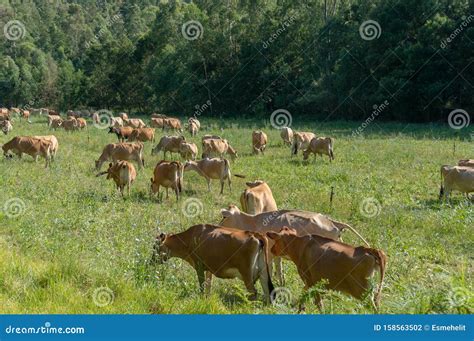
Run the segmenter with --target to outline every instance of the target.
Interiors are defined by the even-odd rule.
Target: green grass
[[[233,173],[245,174],[248,179],[233,178],[233,191],[219,195],[218,183],[214,182],[210,194],[204,180],[195,173],[185,173],[183,198],[177,204],[173,195],[161,202],[148,198],[149,182],[154,167],[161,156],[151,156],[151,143],[145,146],[146,169],[139,172],[130,197],[124,200],[116,193],[112,182],[95,176],[94,163],[106,143],[116,142],[116,137],[93,127],[78,133],[54,132],[60,143],[58,156],[50,169],[45,169],[43,160],[35,164],[30,157],[0,161],[0,209],[11,198],[20,198],[26,206],[19,216],[11,217],[0,210],[0,313],[13,313],[295,313],[297,301],[301,297],[303,284],[290,261],[284,262],[288,288],[292,297],[291,305],[275,307],[248,301],[243,283],[238,280],[214,280],[211,298],[198,295],[196,274],[189,265],[178,259],[153,267],[147,265],[157,231],[180,232],[197,223],[219,223],[221,209],[231,203],[237,204],[246,180],[263,179],[269,183],[279,208],[296,208],[324,213],[354,226],[373,246],[384,250],[388,256],[388,268],[382,299],[381,313],[472,313],[474,309],[473,279],[474,205],[457,193],[449,205],[438,202],[440,164],[455,164],[459,158],[473,157],[473,145],[467,134],[460,137],[447,127],[439,126],[372,123],[364,133],[366,138],[351,138],[351,131],[358,125],[346,123],[311,124],[294,120],[294,129],[315,131],[319,135],[332,136],[335,140],[335,162],[331,163],[325,158],[303,162],[301,155],[291,158],[289,149],[281,145],[279,133],[266,122],[210,120],[202,117],[203,129],[194,140],[200,147],[201,134],[212,133],[226,137],[239,152],[240,158],[231,165]],[[325,295],[325,313],[373,313],[367,300],[362,302],[332,291]],[[32,124],[17,121],[10,136],[0,136],[0,144],[17,135],[50,135],[43,117],[34,117]],[[251,130],[258,127],[267,132],[270,141],[265,156],[251,156]],[[182,213],[185,200],[194,197],[203,203],[203,210],[197,217],[189,218]],[[369,197],[380,202],[380,213],[371,218],[363,215],[359,205]],[[108,287],[103,306],[93,301],[101,287]],[[350,232],[345,232],[343,241],[359,245],[360,241]],[[313,302],[307,304],[306,313],[319,313]],[[335,191],[333,206],[328,205],[331,186]]]

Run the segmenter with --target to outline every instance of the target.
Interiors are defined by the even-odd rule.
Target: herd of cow
[[[265,302],[270,302],[276,294],[271,278],[273,265],[280,285],[284,285],[282,257],[294,262],[307,290],[323,280],[326,288],[343,292],[359,299],[364,298],[370,287],[369,280],[375,271],[380,271],[380,282],[371,300],[375,308],[379,306],[387,259],[384,252],[370,247],[367,241],[351,226],[319,213],[297,210],[278,210],[273,194],[267,183],[259,179],[247,184],[240,198],[242,212],[235,204],[221,210],[222,220],[219,225],[199,224],[177,234],[159,234],[154,242],[152,262],[162,262],[171,257],[181,257],[196,270],[201,291],[208,293],[213,275],[219,278],[238,278],[243,281],[252,298],[256,298],[257,292],[254,285],[257,280],[262,284]],[[212,178],[220,181],[220,193],[223,193],[225,181],[231,189],[230,163],[224,156],[229,155],[232,161],[238,157],[238,153],[225,138],[215,135],[204,135],[201,140],[202,154],[198,161],[198,145],[186,140],[180,119],[152,113],[149,127],[140,119],[129,118],[125,112],[116,117],[110,117],[108,124],[108,133],[117,135],[118,143],[107,144],[95,164],[98,176],[107,175],[107,179],[112,179],[123,196],[126,187],[129,196],[131,186],[137,176],[133,161],[141,168],[145,167],[144,154],[144,143],[148,141],[155,142],[155,128],[173,130],[179,134],[163,136],[152,150],[152,156],[163,152],[163,159],[156,164],[150,186],[151,194],[160,193],[160,186],[166,189],[167,199],[169,187],[174,191],[178,201],[181,195],[184,172],[194,171],[206,179],[209,191]],[[27,154],[36,159],[40,156],[46,159],[46,167],[54,160],[59,144],[55,135],[43,136],[16,136],[2,146],[5,157],[11,158],[10,151],[18,155]],[[309,132],[294,132],[289,126],[281,129],[281,137],[284,144],[290,146],[292,155],[302,150],[305,161],[310,154],[328,156],[330,161],[334,160],[333,139],[326,137],[319,137]],[[456,190],[467,194],[474,191],[474,160],[461,160],[457,166],[442,166],[440,197],[448,197],[451,191]],[[65,120],[54,110],[42,109],[40,115],[46,110],[49,128],[71,131],[87,128],[87,118],[100,125],[100,118],[96,112],[86,117],[69,110]],[[13,130],[12,115],[29,121],[30,113],[26,110],[0,108],[0,125],[5,135]],[[267,136],[261,129],[252,133],[252,150],[254,154],[264,154],[268,141]],[[341,234],[344,229],[352,230],[366,245],[355,247],[342,242]],[[201,127],[199,120],[192,116],[184,127],[195,138]],[[178,153],[186,162],[166,160],[166,153]],[[112,161],[106,171],[100,172],[103,162]],[[316,302],[320,308],[322,304],[320,295],[316,293]]]

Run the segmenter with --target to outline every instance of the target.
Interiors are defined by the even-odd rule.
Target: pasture
[[[326,157],[303,162],[301,153],[291,158],[289,147],[283,146],[278,131],[267,122],[242,120],[222,121],[200,117],[203,128],[194,139],[186,132],[185,137],[200,146],[202,134],[218,134],[229,140],[239,153],[239,158],[231,164],[232,173],[245,175],[246,179],[232,178],[232,193],[225,186],[224,195],[220,195],[218,182],[213,181],[210,194],[204,179],[193,172],[184,173],[184,194],[178,203],[170,190],[170,199],[149,198],[149,187],[153,169],[163,154],[151,156],[152,143],[145,143],[145,169],[138,172],[137,181],[132,185],[131,196],[124,199],[116,192],[112,181],[95,177],[94,163],[105,144],[117,141],[116,136],[89,125],[87,131],[68,133],[61,129],[53,133],[48,130],[45,117],[34,116],[31,124],[16,120],[13,132],[0,138],[2,144],[17,135],[57,135],[59,142],[59,152],[51,167],[44,170],[44,159],[35,164],[30,157],[0,160],[0,227],[0,313],[159,313],[190,314],[295,313],[304,285],[290,261],[284,261],[286,283],[279,304],[265,307],[261,300],[251,302],[241,281],[214,279],[211,297],[207,298],[199,294],[195,271],[182,260],[174,258],[162,265],[148,266],[154,239],[158,232],[180,232],[197,223],[217,223],[221,220],[220,209],[232,203],[237,205],[246,180],[263,179],[270,185],[279,208],[296,208],[323,213],[353,226],[375,247],[384,250],[389,258],[380,313],[472,313],[474,309],[473,282],[474,204],[458,193],[453,195],[450,203],[439,203],[440,164],[455,164],[459,159],[473,157],[473,143],[468,135],[459,137],[447,126],[372,123],[357,139],[350,135],[358,125],[340,122],[324,123],[299,121],[295,116],[292,128],[334,138],[335,161],[330,163]],[[362,302],[336,292],[324,294],[324,314],[365,314],[374,312],[367,300]],[[269,143],[265,155],[251,155],[251,131],[258,128],[268,133]],[[349,231],[344,231],[343,240],[353,245],[361,245],[361,241]],[[311,301],[306,304],[306,313],[321,313]],[[332,206],[328,203],[332,186],[335,190]],[[164,134],[157,129],[157,141]],[[378,284],[378,272],[373,281]]]

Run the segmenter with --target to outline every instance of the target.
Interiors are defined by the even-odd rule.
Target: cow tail
[[[443,165],[440,169],[440,188],[439,199],[441,200],[444,194],[443,177]]]
[[[295,139],[293,142],[292,150],[292,154],[294,155],[297,155],[297,143]]]
[[[271,300],[271,296],[275,289],[271,278],[271,274],[269,264],[269,252],[270,252],[268,243],[268,239],[264,236],[260,234],[256,233],[255,236],[259,241],[260,247],[264,254],[265,268],[266,274],[267,272],[268,284],[268,291],[270,295]]]
[[[248,212],[247,203],[247,190],[244,190],[243,194],[242,192],[241,201],[242,211],[244,212]]]
[[[227,174],[230,180],[230,167],[229,162],[228,160],[224,158],[224,162],[225,166],[224,169],[224,173],[226,176]]]
[[[376,261],[379,266],[380,272],[380,282],[377,291],[375,295],[375,304],[377,308],[380,306],[381,297],[381,293],[383,285],[385,274],[386,268],[387,258],[384,252],[381,250],[374,249],[370,248],[366,248],[366,251],[370,254],[376,258]]]
[[[333,160],[334,160],[333,147],[333,140],[330,136],[329,138],[330,144],[330,156],[332,159]]]
[[[365,243],[367,247],[370,247],[370,245],[362,235],[356,230],[351,226],[347,224],[333,220],[331,219],[332,222],[339,228],[341,232],[346,228],[352,231],[357,236]]]

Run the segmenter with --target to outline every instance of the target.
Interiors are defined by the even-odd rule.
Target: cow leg
[[[254,278],[253,280],[252,275],[251,273],[245,276],[242,276],[243,278],[244,283],[247,289],[250,293],[250,295],[249,299],[252,300],[256,300],[257,298],[257,291],[254,285]]]
[[[127,189],[128,195],[130,198],[130,189],[131,185],[130,180],[127,184]]]
[[[209,193],[211,190],[210,186],[211,180],[210,179],[206,178],[208,189]]]
[[[177,203],[179,200],[179,188],[176,186],[174,189],[176,196]]]
[[[196,265],[196,270],[198,279],[199,289],[201,293],[204,293],[205,285],[205,272],[203,266],[199,263],[197,264]]]
[[[283,270],[282,261],[282,257],[275,257],[274,260],[275,268],[277,277],[281,286],[284,286],[285,283]]]
[[[204,285],[205,289],[204,291],[206,296],[209,296],[211,292],[212,277],[212,273],[210,271],[206,271],[205,274],[205,281]]]
[[[221,187],[220,193],[222,196],[223,192],[224,184],[224,179],[221,179],[220,181]]]
[[[228,180],[229,191],[232,192],[231,183],[231,178],[229,175]]]

